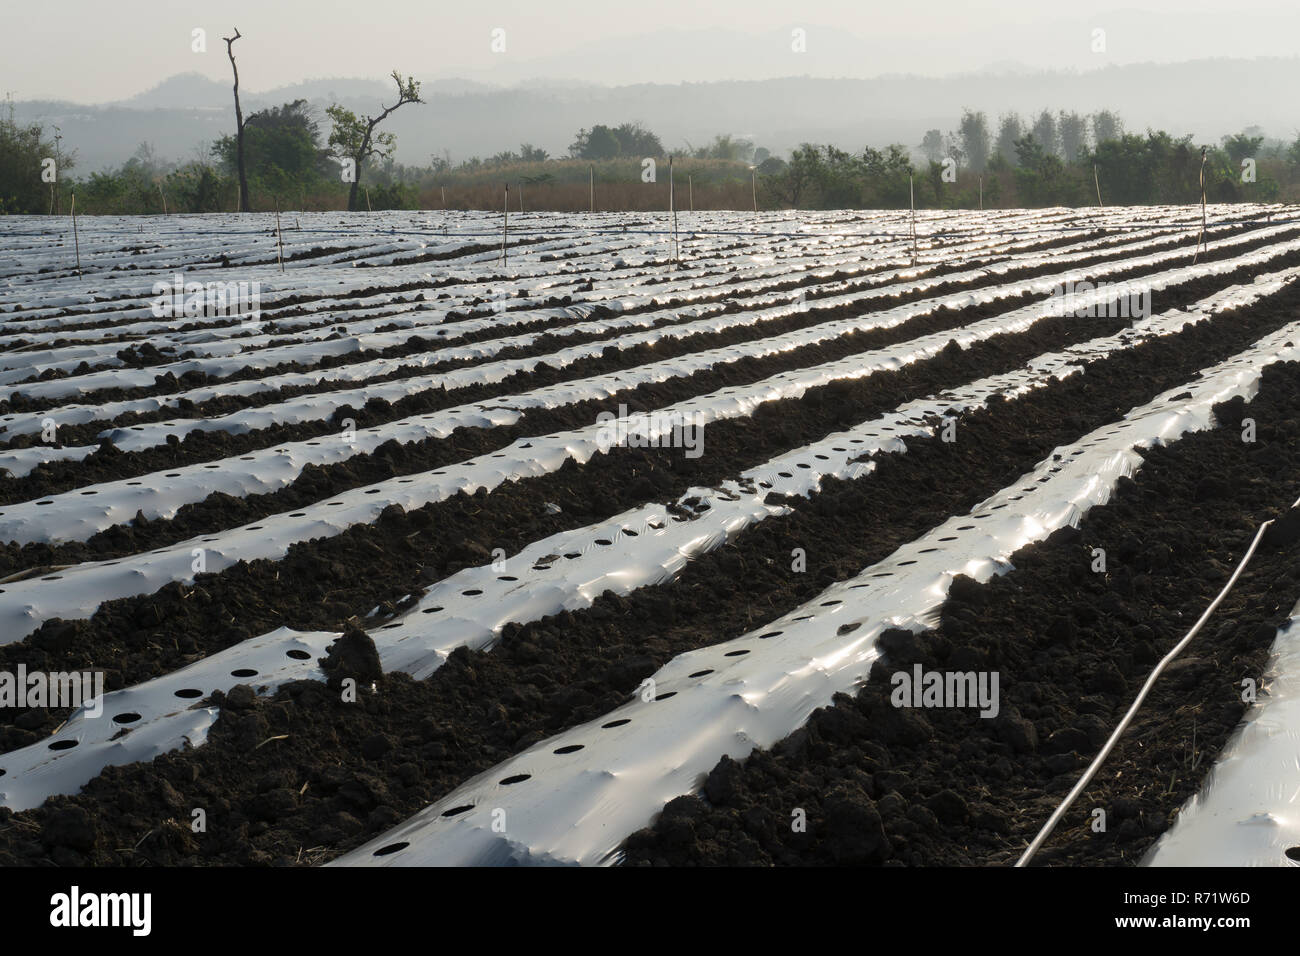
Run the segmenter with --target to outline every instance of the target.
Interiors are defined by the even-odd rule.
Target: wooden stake
[[[914,191],[912,174],[909,174],[909,198],[911,209],[911,231],[912,253],[912,265],[915,266],[916,258],[916,241],[915,216]]]
[[[1198,234],[1197,245],[1193,260],[1193,265],[1197,262],[1206,226],[1206,199],[1204,169],[1207,156],[1207,148],[1202,146],[1202,161],[1200,169],[1201,202],[1202,218],[1200,233]],[[1206,246],[1208,252],[1208,243]]]
[[[679,257],[677,222],[674,193],[674,175],[673,158],[670,154],[670,188],[669,192],[670,210],[673,226],[673,255],[674,267],[676,267]]]
[[[283,254],[283,248],[280,213],[278,200],[277,196],[276,202],[277,239],[278,243],[278,260],[280,272],[284,273]]]
[[[502,248],[502,261],[504,265],[507,261],[508,212],[509,206],[508,200],[509,192],[508,183],[506,183],[503,204],[503,225]]]
[[[74,230],[74,245],[76,253],[77,271],[79,277],[82,273],[79,252],[79,242],[75,209],[75,189],[71,195],[71,203],[70,210],[72,218]]]

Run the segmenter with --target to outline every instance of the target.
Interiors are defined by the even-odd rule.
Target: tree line
[[[1177,137],[1163,130],[1127,133],[1119,114],[1106,110],[1085,116],[1072,112],[1046,110],[1027,120],[1014,113],[1001,115],[995,133],[984,113],[967,109],[953,132],[927,131],[915,153],[900,143],[851,153],[832,145],[804,144],[792,151],[789,161],[771,158],[759,166],[767,206],[805,208],[907,208],[914,199],[918,207],[936,208],[1081,206],[1100,203],[1118,205],[1198,203],[1203,177],[1208,202],[1268,202],[1300,194],[1300,137],[1290,144],[1268,139],[1256,127],[1222,137],[1218,144],[1196,144],[1191,134]]]
[[[75,186],[80,211],[117,213],[208,212],[258,207],[380,209],[448,205],[447,188],[461,188],[458,208],[484,208],[505,182],[528,188],[537,208],[545,208],[548,187],[586,187],[589,178],[630,191],[659,179],[645,162],[674,156],[692,185],[743,203],[753,169],[764,208],[907,208],[949,208],[1113,204],[1189,203],[1199,201],[1202,163],[1210,202],[1267,201],[1300,196],[1300,137],[1290,145],[1249,128],[1202,149],[1189,134],[1178,138],[1164,131],[1127,132],[1119,115],[1106,109],[1089,115],[1043,110],[1036,117],[1002,114],[994,127],[983,112],[964,110],[953,131],[928,130],[914,149],[898,143],[851,152],[832,145],[803,143],[784,160],[746,139],[720,134],[705,144],[667,150],[659,136],[636,121],[579,129],[565,155],[554,157],[533,144],[452,164],[449,155],[431,157],[428,165],[403,165],[394,160],[395,137],[379,128],[384,119],[406,103],[420,102],[418,83],[394,71],[395,100],[375,116],[358,115],[336,104],[327,108],[328,133],[303,99],[237,117],[236,131],[218,138],[204,156],[180,163],[163,161],[146,142],[123,166],[73,182],[62,175],[74,167],[76,157],[38,124],[18,125],[12,103],[0,115],[0,213],[65,212],[69,187]],[[55,182],[46,175],[50,157],[57,157]],[[555,208],[577,208],[574,195]]]

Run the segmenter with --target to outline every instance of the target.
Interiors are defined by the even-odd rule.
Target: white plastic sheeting
[[[782,504],[765,504],[766,494],[809,495],[828,477],[851,481],[874,471],[873,454],[906,452],[905,437],[933,435],[945,419],[984,405],[992,394],[1013,397],[1081,370],[1089,362],[1156,336],[1171,334],[1224,308],[1239,307],[1300,278],[1300,268],[1261,277],[1252,285],[1224,290],[1200,302],[1195,311],[1176,310],[1135,323],[1133,329],[1036,357],[1023,368],[906,404],[888,414],[777,457],[715,488],[692,488],[681,496],[676,513],[657,503],[634,509],[601,523],[557,534],[533,543],[501,564],[465,569],[433,585],[411,610],[393,622],[371,628],[385,671],[401,671],[421,679],[434,672],[459,645],[479,649],[491,646],[505,623],[534,621],[561,611],[585,609],[606,589],[621,594],[670,580],[695,556],[719,546],[753,523],[788,511]],[[131,735],[113,740],[123,723],[74,714],[52,737],[0,757],[11,782],[0,794],[0,804],[15,810],[37,805],[52,793],[73,792],[109,764],[149,759],[158,751],[198,743],[205,717],[177,708],[177,689],[194,699],[247,682],[268,694],[285,680],[319,676],[313,662],[339,633],[303,633],[283,628],[203,659],[176,674],[106,697],[105,716],[132,713]]]
[[[547,436],[525,438],[481,458],[356,489],[289,514],[269,517],[250,525],[112,561],[80,564],[43,577],[14,582],[0,589],[0,643],[20,639],[50,617],[72,619],[88,617],[103,601],[153,592],[173,580],[192,581],[194,560],[201,550],[207,571],[220,571],[242,560],[283,557],[292,543],[337,534],[354,524],[374,522],[384,507],[396,503],[409,510],[481,487],[491,490],[506,481],[554,472],[571,459],[582,465],[608,440],[608,425],[595,422],[588,427]],[[140,479],[98,486],[107,492],[91,506],[84,492],[74,492],[0,510],[0,539],[38,534],[41,540],[74,539],[125,519],[162,499],[173,510],[194,497],[195,488],[273,490],[277,481],[287,485],[306,459],[319,461],[341,460],[353,453],[349,445],[321,440],[242,457],[260,467],[255,488],[247,488],[248,477],[215,465],[193,466],[157,477],[158,493]],[[636,430],[655,443],[677,423],[688,422],[698,429],[725,419],[750,416],[761,403],[802,396],[807,390],[834,381],[859,378],[928,358],[954,340],[963,347],[1001,333],[1023,330],[1044,319],[1042,305],[1031,305],[1007,314],[870,353],[784,373],[753,384],[728,388],[645,414]],[[522,412],[494,405],[436,413],[411,421],[407,440],[449,433],[457,425],[486,419],[497,424],[518,419]],[[390,426],[357,432],[355,446],[371,450],[396,434]],[[645,368],[610,376],[607,394],[615,392]],[[1180,280],[1183,269],[1145,280],[1152,287]],[[1089,293],[1079,297],[1078,305],[1104,300],[1104,293]],[[659,365],[694,364],[700,356],[689,356]],[[581,386],[563,383],[547,391],[558,393]],[[44,585],[55,580],[64,582],[55,589]],[[290,453],[305,446],[308,455]]]
[[[529,347],[544,338],[603,334],[641,328],[651,331],[620,335],[533,358],[478,365],[472,368],[381,383],[368,383],[355,389],[297,396],[291,400],[250,408],[216,418],[160,422],[101,433],[123,451],[134,451],[163,444],[172,436],[180,438],[195,430],[242,433],[265,427],[321,420],[342,404],[361,405],[373,397],[393,401],[439,385],[451,389],[467,384],[493,383],[543,364],[561,368],[583,359],[600,356],[611,347],[624,350],[705,332],[713,333],[739,327],[753,327],[811,309],[867,306],[873,300],[923,292],[940,285],[971,282],[1023,268],[1063,264],[1097,254],[1095,249],[1070,255],[1064,250],[1010,259],[978,269],[940,275],[861,290],[854,288],[861,280],[845,280],[816,286],[817,299],[803,300],[789,290],[741,295],[738,287],[727,302],[746,304],[747,310],[681,323],[694,314],[716,312],[724,302],[695,307],[665,309],[585,322],[421,353],[418,364],[488,359],[506,349]],[[1002,285],[988,291],[1009,298],[1028,292],[1041,292],[1086,274],[1094,278],[1182,255],[1182,251],[1090,267],[1083,271]],[[349,379],[388,372],[414,363],[406,358],[377,360],[343,368],[337,377]],[[571,308],[500,317],[513,324],[578,311]],[[928,311],[966,301],[961,293],[917,303]],[[1105,250],[1117,255],[1154,244],[1152,240]],[[494,325],[495,319],[444,327],[448,331],[467,324],[472,332]],[[650,329],[665,320],[676,324]]]
[[[74,713],[57,733],[31,746],[0,756],[0,805],[17,810],[39,806],[50,794],[75,793],[105,767],[147,760],[186,745],[201,746],[220,710],[197,703],[216,689],[226,689],[240,683],[273,685],[296,679],[325,679],[317,663],[337,634],[318,632],[294,632],[283,629],[238,644],[221,655],[221,665],[227,672],[219,685],[212,682],[210,658],[145,683],[103,695],[101,714],[88,717],[85,708]]]
[[[1253,397],[1266,364],[1300,358],[1300,323],[1292,323],[1231,359],[1204,371],[1200,380],[1167,391],[1121,420],[1060,449],[1013,485],[863,571],[857,578],[833,585],[808,604],[739,638],[678,656],[653,675],[655,698],[647,703],[639,697],[603,717],[550,738],[469,781],[410,820],[335,862],[339,865],[609,864],[617,861],[622,840],[649,822],[669,799],[694,790],[722,755],[742,759],[756,748],[770,746],[803,724],[813,710],[861,684],[876,657],[875,638],[889,626],[920,630],[932,625],[954,576],[962,573],[980,581],[1010,569],[1009,558],[1016,550],[1078,520],[1094,505],[1106,502],[1116,481],[1141,467],[1140,448],[1211,426],[1213,405],[1237,395]]]
[[[172,518],[183,505],[198,502],[217,491],[236,496],[271,492],[290,485],[308,464],[326,465],[371,452],[388,440],[407,442],[446,437],[455,427],[488,427],[516,422],[527,408],[547,408],[612,394],[645,383],[662,381],[743,357],[772,354],[862,330],[894,327],[936,308],[996,301],[1005,286],[920,301],[855,318],[838,320],[760,340],[692,354],[613,373],[391,422],[356,432],[355,441],[345,442],[338,436],[294,442],[231,459],[181,467],[172,471],[91,486],[25,503],[4,506],[0,513],[0,541],[55,542],[82,540],[142,513],[147,519]],[[951,331],[938,332],[882,349],[680,403],[671,409],[716,419],[750,414],[758,403],[796,395],[837,378],[850,378],[932,357],[952,339],[964,346],[994,335],[1026,329],[1051,313],[1039,302]],[[1300,248],[1300,238],[1228,259],[1197,266],[1185,266],[1129,281],[1126,289],[1156,291],[1209,274],[1222,274],[1247,265],[1258,265]],[[1114,297],[1114,291],[1105,287],[1076,295],[1069,305],[1079,310]],[[537,449],[584,438],[600,426],[529,441]],[[1046,290],[1078,276],[1076,272],[1022,282],[1024,290]],[[502,472],[499,480],[537,473],[534,455],[523,455],[518,473]],[[447,373],[444,379],[474,379],[488,374],[481,366]],[[512,460],[517,443],[490,457]],[[640,333],[647,338],[669,333],[667,329]],[[589,347],[575,346],[577,353],[588,354]],[[728,316],[704,321],[718,324]],[[132,429],[122,429],[124,443]]]
[[[1142,863],[1151,866],[1300,866],[1300,605],[1296,606],[1288,622],[1278,632],[1263,683],[1263,694],[1247,714],[1244,723],[1225,746],[1198,793],[1182,807],[1172,826],[1151,849]]]
[[[261,319],[282,330],[337,324],[340,318],[350,327],[353,320],[385,316],[397,324],[411,321],[410,313],[428,310],[427,300],[438,299],[434,307],[440,311],[483,311],[482,299],[505,293],[514,309],[540,308],[556,295],[567,295],[577,307],[623,302],[648,306],[675,298],[688,301],[726,290],[756,292],[799,276],[826,277],[838,272],[865,274],[870,271],[873,279],[903,278],[937,262],[952,263],[975,255],[1014,254],[1037,245],[1033,240],[1009,241],[1005,239],[972,235],[942,246],[921,249],[914,267],[909,254],[889,258],[862,255],[869,250],[863,244],[810,254],[801,249],[762,257],[771,261],[757,264],[755,255],[722,254],[706,249],[677,267],[665,283],[661,268],[645,268],[608,274],[575,271],[572,255],[566,256],[562,272],[535,264],[509,267],[510,275],[492,278],[472,277],[457,285],[426,291],[413,303],[411,290],[376,292],[362,290],[348,298],[328,296],[303,303],[289,298],[297,290],[278,276],[274,288],[262,287]],[[125,320],[95,328],[65,329],[69,317],[56,310],[30,310],[8,323],[0,322],[0,353],[11,342],[41,343],[70,338],[80,342],[125,336],[163,335],[166,341],[181,342],[242,334],[239,323],[217,316],[191,316],[186,323],[199,328],[173,334],[174,322],[153,320],[151,307],[134,305],[105,308],[98,302],[87,306],[88,312],[72,318],[79,323]],[[1115,245],[1115,238],[1105,237],[1057,248],[1060,253]],[[310,310],[304,315],[292,314],[305,308]],[[595,251],[607,254],[607,246]]]
[[[218,339],[208,343],[192,334],[159,337],[155,343],[165,351],[187,349],[201,353],[198,358],[138,369],[116,368],[0,389],[0,399],[19,392],[33,400],[79,395],[105,388],[150,387],[158,374],[200,372],[225,377],[246,369],[266,369],[285,362],[313,363],[325,357],[401,345],[413,337],[471,332],[496,324],[506,325],[565,314],[565,310],[555,308],[528,314],[506,313],[495,320],[487,319],[442,326],[445,313],[435,313],[423,319],[408,318],[401,324],[415,327],[380,333],[371,330],[392,323],[391,316],[359,322],[345,312],[338,322],[302,334],[303,341],[267,347],[271,342],[283,342],[283,335],[256,335],[236,340]],[[945,282],[971,281],[982,274],[997,275],[1015,269],[1036,267],[1049,263],[1067,263],[1101,254],[1120,257],[1170,242],[1168,235],[1149,239],[1101,246],[1096,239],[1080,246],[1025,254],[971,272],[945,275],[817,301],[818,308],[852,305],[878,297],[920,290]],[[11,372],[0,372],[0,384],[16,383],[52,367],[70,372],[85,359],[123,363],[110,357],[123,347],[122,342],[92,347],[75,346],[42,356],[41,361],[16,358]],[[1089,270],[1088,275],[1101,275],[1119,268],[1144,267],[1182,257],[1181,248]],[[1279,226],[1225,239],[1221,245],[1234,245],[1293,231]],[[670,310],[625,318],[619,324],[647,326],[679,313]],[[774,281],[740,282],[730,290],[742,302],[745,293],[758,294]],[[1046,288],[1039,279],[1006,286],[1003,295],[1016,295],[1028,290]],[[465,354],[445,357],[485,357],[496,353],[491,341],[472,346]],[[562,334],[603,330],[598,326],[553,331]],[[754,315],[750,319],[777,318],[793,309]],[[851,287],[856,280],[843,280],[818,290]],[[347,338],[320,341],[338,329],[347,331]],[[663,299],[676,287],[675,283],[657,290],[656,296]],[[599,304],[617,308],[620,303],[604,295]],[[526,345],[541,335],[536,333],[511,344]],[[1056,281],[1081,278],[1085,273],[1054,277]],[[775,296],[778,301],[789,301],[795,293]],[[607,344],[622,346],[616,339]],[[493,292],[502,291],[499,282]]]

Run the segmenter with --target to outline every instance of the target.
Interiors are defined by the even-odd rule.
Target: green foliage
[[[172,210],[193,213],[217,212],[231,208],[237,193],[237,187],[233,178],[223,176],[211,166],[197,162],[190,162],[169,174],[164,185]]]
[[[16,122],[13,103],[9,100],[7,109],[0,117],[0,214],[28,214],[49,213],[53,197],[52,184],[42,181],[42,170],[46,168],[45,159],[56,159],[56,145],[52,139],[48,139],[41,124],[20,125]],[[63,173],[74,166],[74,156],[59,152],[56,165],[59,179],[63,179]]]
[[[1222,138],[1223,148],[1234,165],[1239,167],[1243,159],[1250,158],[1257,158],[1265,138],[1261,135],[1251,136],[1244,132]]]
[[[324,179],[336,176],[337,167],[322,144],[319,126],[312,117],[306,100],[299,100],[252,114],[245,120],[245,160],[250,189],[255,194],[268,193],[274,196],[298,195],[303,189],[316,189]],[[235,135],[226,135],[217,140],[211,149],[224,175],[235,175],[237,161],[237,143]]]
[[[572,158],[598,161],[619,158],[661,158],[666,153],[658,136],[638,123],[624,123],[614,128],[598,124],[589,129],[580,129],[574,141],[569,148],[569,153]]]
[[[418,209],[417,192],[413,186],[400,182],[391,182],[386,184],[375,186],[369,189],[369,196],[370,208],[374,210],[401,209]]]
[[[959,126],[961,147],[970,168],[977,172],[983,171],[986,167],[990,151],[990,136],[986,115],[982,112],[977,112],[967,109],[963,113]]]
[[[789,163],[760,170],[763,175],[765,196],[774,204],[805,208],[903,208],[909,205],[909,175],[914,171],[906,148],[899,144],[892,144],[883,151],[868,147],[860,154],[849,153],[832,146],[820,146],[805,143],[793,152]]]
[[[712,142],[704,146],[692,148],[688,142],[688,153],[698,159],[713,159],[748,163],[754,159],[756,163],[762,161],[756,159],[756,151],[753,143],[748,140],[734,138],[728,134],[715,136]]]
[[[622,155],[622,147],[615,132],[607,126],[597,124],[589,131],[581,129],[568,151],[573,158],[589,160],[605,160],[614,158]]]
[[[159,185],[168,170],[167,165],[158,161],[150,144],[142,143],[132,158],[115,170],[92,173],[88,179],[77,184],[78,208],[87,213],[153,214],[163,212],[163,198]]]
[[[378,126],[393,112],[407,103],[424,103],[419,94],[420,84],[409,76],[404,82],[398,71],[394,70],[391,75],[397,87],[398,97],[393,106],[386,107],[375,117],[359,116],[338,104],[327,107],[327,113],[333,123],[328,142],[332,154],[340,159],[349,160],[354,164],[355,177],[351,182],[348,201],[348,210],[360,210],[358,192],[363,172],[370,161],[390,158],[396,144],[396,137],[390,132],[376,132]]]

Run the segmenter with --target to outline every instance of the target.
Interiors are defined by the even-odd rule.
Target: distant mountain
[[[1128,129],[1140,132],[1149,126],[1207,142],[1254,125],[1271,136],[1293,140],[1300,122],[1289,97],[1254,93],[1300,88],[1300,57],[1247,60],[1227,59],[1022,73],[1017,63],[1005,63],[996,71],[937,78],[902,74],[862,79],[815,77],[692,83],[644,83],[613,87],[553,79],[500,86],[474,80],[426,80],[423,90],[428,105],[403,107],[385,126],[398,136],[397,159],[422,165],[447,150],[454,161],[492,154],[530,142],[558,155],[564,153],[579,128],[638,120],[657,133],[668,148],[704,143],[720,132],[743,135],[780,154],[805,141],[830,142],[847,149],[898,142],[915,147],[927,129],[954,130],[964,107],[984,110],[993,126],[999,114],[1013,110],[1027,116],[1044,108],[1090,112],[1105,108],[1119,111]],[[47,102],[16,102],[19,119],[60,125],[66,147],[77,149],[79,174],[122,163],[146,140],[160,156],[184,161],[205,143],[234,130],[230,85],[184,73],[122,103],[99,107]],[[243,95],[245,113],[304,97],[325,125],[324,108],[335,100],[359,112],[372,112],[393,98],[392,80],[328,78]]]
[[[122,107],[140,109],[181,109],[223,106],[232,98],[232,84],[217,82],[195,72],[190,72],[169,77],[154,87],[120,103],[108,104],[103,108]]]

